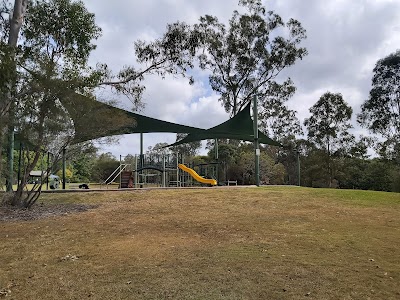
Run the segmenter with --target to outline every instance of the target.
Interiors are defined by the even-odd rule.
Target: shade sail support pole
[[[65,190],[66,188],[66,150],[65,146],[62,150],[62,189]]]
[[[253,117],[254,137],[255,158],[255,182],[257,186],[260,186],[259,165],[260,151],[259,146],[258,125],[258,110],[257,105],[258,105],[257,101],[257,97],[255,94],[253,97]]]

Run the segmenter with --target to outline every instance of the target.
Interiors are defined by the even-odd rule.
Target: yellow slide
[[[185,166],[184,164],[179,164],[178,167],[182,170],[190,174],[196,181],[207,184],[216,185],[217,185],[217,181],[214,179],[207,179],[197,174],[197,172],[190,168]]]

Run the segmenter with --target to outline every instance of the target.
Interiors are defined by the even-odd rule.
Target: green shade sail
[[[61,102],[68,112],[74,123],[75,133],[73,143],[77,143],[89,140],[108,136],[139,133],[151,133],[155,132],[176,133],[184,133],[189,134],[185,138],[169,146],[173,146],[194,141],[219,138],[241,140],[252,142],[254,141],[253,121],[250,115],[250,103],[234,117],[221,124],[206,130],[155,119],[114,107],[77,93],[72,92],[59,98]],[[259,143],[277,146],[282,146],[281,144],[271,139],[259,130]]]
[[[76,93],[73,93],[73,95],[60,99],[62,103],[69,113],[74,123],[75,131],[75,135],[73,143],[77,143],[89,140],[108,136],[137,133],[150,133],[154,132],[177,133],[200,133],[204,131],[203,129],[177,124],[148,117],[121,109],[111,106]]]
[[[221,124],[204,131],[196,133],[192,133],[187,136],[183,139],[166,147],[174,146],[186,143],[193,142],[201,140],[221,138],[241,140],[245,141],[254,142],[254,136],[253,121],[250,116],[250,102],[245,108],[232,118]],[[281,144],[271,139],[262,132],[258,130],[259,139],[259,143],[282,147]]]

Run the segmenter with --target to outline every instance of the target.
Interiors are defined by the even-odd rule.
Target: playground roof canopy
[[[178,124],[160,120],[120,109],[73,92],[66,97],[59,98],[69,113],[74,123],[75,133],[73,143],[77,143],[89,140],[108,136],[137,133],[166,132],[173,133],[187,133],[188,135],[183,139],[169,146],[173,146],[194,141],[219,138],[234,139],[246,141],[254,141],[254,136],[253,121],[250,116],[250,103],[241,111],[237,115],[223,123],[207,130]],[[271,139],[259,130],[259,143],[277,146],[281,146],[281,144]]]
[[[174,146],[186,143],[193,142],[201,140],[221,138],[241,140],[250,142],[254,141],[254,134],[253,121],[250,116],[250,102],[245,108],[232,118],[218,125],[207,130],[201,132],[191,133],[187,136],[181,140],[175,143],[168,146]],[[281,144],[271,139],[258,129],[258,136],[260,144],[266,144],[276,146],[282,146]]]
[[[75,135],[73,143],[77,143],[89,140],[108,136],[137,133],[165,132],[174,133],[198,133],[204,131],[203,129],[182,125],[160,120],[138,114],[114,107],[110,105],[100,102],[74,92],[73,95],[60,100],[69,113],[74,123],[75,131]]]

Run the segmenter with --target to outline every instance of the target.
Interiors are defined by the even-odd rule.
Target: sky
[[[360,112],[360,106],[368,98],[374,66],[378,60],[400,49],[400,0],[331,0],[327,1],[315,0],[270,0],[262,2],[266,8],[279,14],[286,21],[290,18],[298,19],[307,32],[307,39],[301,44],[309,51],[309,55],[284,71],[283,76],[292,78],[297,89],[296,93],[288,102],[289,108],[297,111],[297,116],[302,124],[309,115],[309,108],[316,103],[321,95],[326,92],[341,93],[344,99],[353,109],[354,134],[369,134],[356,124],[356,114]],[[215,16],[226,25],[235,9],[239,9],[238,0],[141,0],[117,0],[111,1],[83,0],[88,10],[96,15],[96,22],[103,30],[102,36],[96,41],[97,49],[91,54],[90,64],[105,63],[116,73],[125,65],[136,65],[134,50],[134,42],[138,40],[150,41],[162,36],[166,29],[166,25],[178,21],[183,21],[189,24],[195,24],[201,16],[207,14]],[[147,76],[144,82],[146,89],[143,96],[145,107],[140,113],[147,116],[181,124],[207,129],[223,122],[229,118],[218,100],[218,96],[210,88],[206,74],[194,72],[195,84],[190,86],[187,79],[169,76],[165,79],[155,76]],[[140,139],[138,134],[124,135],[112,145],[100,145],[100,152],[110,152],[116,156],[140,153]],[[144,135],[144,149],[161,142],[172,143],[176,140],[176,134],[161,134],[153,133]],[[118,106],[129,110],[133,107],[126,98],[109,95],[107,91],[101,89],[98,94],[118,100]]]

